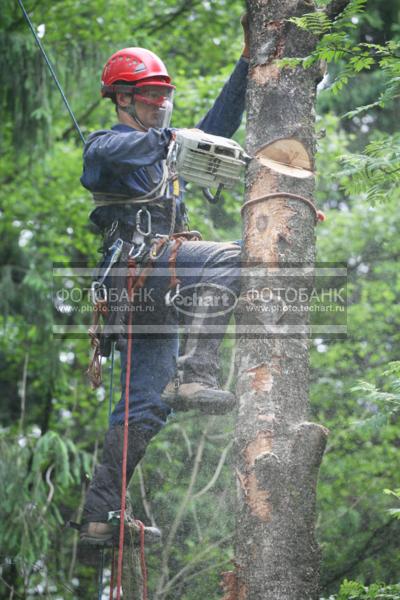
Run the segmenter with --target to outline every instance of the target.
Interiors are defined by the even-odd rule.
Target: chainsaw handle
[[[223,184],[219,184],[216,192],[215,195],[212,194],[209,188],[203,188],[202,191],[204,196],[211,204],[215,204],[220,200],[223,187]]]

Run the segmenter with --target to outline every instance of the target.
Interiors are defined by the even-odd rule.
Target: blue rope
[[[104,561],[104,548],[100,548],[100,561],[99,565],[98,584],[98,600],[102,600],[103,590],[103,581]]]
[[[80,128],[72,110],[65,95],[63,90],[59,82],[55,72],[50,62],[37,34],[27,13],[22,2],[22,0],[18,0],[19,5],[23,13],[25,19],[34,36],[36,42],[41,52],[48,67],[61,95],[67,109],[79,134],[81,139],[83,143],[85,143],[85,139]]]
[[[115,342],[112,342],[111,356],[110,373],[109,399],[108,417],[110,418],[111,413],[112,409],[113,391],[114,366],[115,352]],[[104,549],[100,549],[100,554],[99,575],[98,582],[98,600],[102,600],[103,586],[104,557]]]

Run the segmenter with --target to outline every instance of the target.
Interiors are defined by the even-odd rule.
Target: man
[[[224,330],[229,319],[229,312],[206,315],[203,308],[214,303],[198,301],[201,310],[194,314],[194,327],[188,337],[182,362],[182,380],[173,393],[162,393],[175,374],[178,349],[176,327],[178,320],[177,312],[165,303],[165,297],[177,297],[176,280],[172,289],[165,277],[160,276],[163,267],[176,263],[176,269],[190,266],[179,279],[182,288],[196,288],[196,301],[204,295],[204,288],[208,286],[208,299],[219,301],[222,291],[227,289],[235,295],[239,295],[239,245],[189,240],[191,235],[179,234],[188,228],[182,188],[177,190],[177,180],[169,181],[165,163],[175,132],[169,126],[175,88],[164,64],[154,53],[141,48],[126,48],[114,54],[105,65],[102,78],[102,96],[111,98],[116,107],[118,122],[111,130],[101,130],[90,135],[84,148],[84,171],[80,182],[92,192],[97,205],[90,218],[104,233],[104,268],[112,262],[117,242],[122,240],[129,245],[129,254],[141,265],[152,255],[153,269],[146,280],[147,302],[153,304],[155,312],[133,312],[132,362],[128,365],[126,344],[121,344],[122,395],[110,418],[110,427],[105,438],[102,462],[97,468],[86,498],[82,521],[81,541],[98,545],[107,542],[113,537],[113,529],[107,522],[108,511],[119,511],[121,500],[121,471],[124,415],[124,392],[127,367],[131,365],[132,371],[129,383],[129,441],[127,465],[127,482],[142,457],[150,440],[164,425],[172,407],[184,409],[199,408],[220,415],[232,406],[233,394],[218,388],[216,358],[222,335],[204,336],[204,320],[218,331]],[[249,54],[247,35],[247,22],[242,22],[246,37],[243,54],[212,108],[196,127],[202,131],[230,138],[239,126],[244,108]],[[164,335],[154,337],[154,323]],[[178,235],[178,241],[172,240],[170,234]]]

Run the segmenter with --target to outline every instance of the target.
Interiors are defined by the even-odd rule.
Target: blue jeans
[[[187,310],[186,297],[192,304],[192,299],[198,297],[197,291],[208,285],[222,293],[226,290],[226,298],[238,298],[240,290],[240,243],[227,243],[200,241],[184,241],[178,251],[176,259],[177,274],[182,291],[178,308],[166,306],[165,297],[170,285],[170,275],[168,269],[168,262],[174,242],[171,242],[163,255],[154,261],[154,268],[151,274],[146,280],[143,290],[138,292],[138,304],[143,310],[133,312],[133,323],[131,369],[129,392],[129,420],[141,429],[149,430],[156,434],[166,422],[171,410],[161,398],[162,391],[175,374],[179,347],[178,332],[178,324],[188,325],[192,320],[191,310]],[[199,352],[195,349],[187,358],[184,365],[184,382],[199,381],[215,384],[218,370],[216,356],[207,356],[208,352]],[[122,345],[121,352],[121,397],[110,417],[110,426],[124,423],[125,397],[125,386],[127,359],[126,343]],[[219,332],[224,330],[232,314],[231,310],[217,312],[209,321],[219,327]],[[223,337],[223,332],[211,336],[213,345],[209,347],[212,353],[216,352]]]

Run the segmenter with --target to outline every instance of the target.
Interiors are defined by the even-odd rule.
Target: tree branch
[[[226,457],[233,443],[233,439],[224,449],[222,453],[218,464],[213,476],[207,484],[198,492],[192,496],[192,499],[197,499],[209,491],[213,486],[217,480],[219,476],[226,459]]]
[[[396,540],[397,536],[395,535],[391,536],[390,533],[396,533],[391,531],[393,529],[398,529],[400,525],[398,520],[392,519],[372,533],[358,552],[356,557],[349,561],[345,561],[345,568],[340,571],[335,573],[327,580],[323,581],[323,586],[327,587],[341,580],[348,575],[352,573],[353,569],[361,562],[375,554],[383,548],[388,546],[388,540],[391,539]],[[354,557],[355,550],[351,553]]]
[[[170,590],[177,582],[180,579],[185,575],[201,560],[204,555],[208,555],[211,550],[221,546],[231,539],[232,539],[233,535],[231,534],[214,543],[209,545],[200,552],[187,564],[179,571],[167,582],[165,586],[161,591],[164,594],[170,591]],[[209,567],[204,568],[206,569],[212,568],[215,566],[214,564]],[[196,573],[195,576],[199,573]]]
[[[21,411],[19,427],[21,436],[23,434],[23,430],[25,414],[26,406],[26,392],[27,380],[28,370],[29,356],[29,352],[26,351],[24,361],[22,378],[20,390],[21,406]]]
[[[351,1],[349,0],[333,0],[325,7],[324,11],[328,18],[332,20],[336,19],[345,9],[349,3]]]
[[[83,114],[77,117],[77,122],[81,124],[81,123],[85,121],[96,108],[100,105],[101,99],[99,99],[91,104]],[[71,123],[71,126],[66,129],[57,140],[58,141],[62,140],[64,141],[68,138],[71,133],[75,131],[75,125]]]
[[[71,560],[68,572],[68,581],[72,580],[75,568],[77,556],[78,549],[79,535],[78,531],[74,530],[74,535],[73,539],[72,552]],[[81,487],[81,494],[79,506],[77,512],[77,521],[79,522],[81,521],[86,493],[86,486],[84,483]]]
[[[169,534],[163,548],[162,555],[162,559],[160,569],[161,573],[155,594],[155,598],[158,600],[164,597],[163,591],[165,579],[168,577],[168,564],[170,551],[178,529],[186,510],[186,508],[192,497],[192,494],[199,471],[202,460],[207,432],[210,426],[210,422],[205,429],[200,439],[195,457],[189,484],[185,494],[182,500],[170,529]]]
[[[148,34],[151,35],[166,27],[171,23],[177,18],[198,4],[200,4],[200,0],[184,0],[183,4],[176,10],[168,15],[164,20],[154,27],[153,27],[148,30]],[[158,19],[153,17],[150,23],[154,23]],[[141,26],[142,28],[146,26],[146,22],[145,24]]]
[[[145,511],[146,516],[150,520],[152,527],[157,527],[151,508],[151,506],[147,498],[145,487],[143,472],[140,463],[137,468],[138,475],[139,479],[141,498],[143,507]]]

